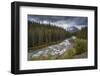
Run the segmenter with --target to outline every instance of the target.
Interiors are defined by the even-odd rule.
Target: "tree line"
[[[70,38],[71,36],[75,36],[80,39],[87,39],[87,27],[82,28],[82,29],[77,31],[77,32],[72,33],[65,30],[64,28],[53,25],[47,24],[42,24],[34,22],[32,22],[28,21],[28,48],[37,47],[37,49],[39,45],[40,46],[42,47],[42,45],[46,45],[44,46],[55,44],[60,42],[67,38]]]
[[[65,38],[70,36],[68,32],[64,29],[60,27],[54,25],[46,24],[42,24],[33,22],[33,23],[28,21],[28,47],[30,48],[36,46],[38,46],[46,44],[51,44],[59,42],[65,40],[63,39],[67,39]]]
[[[88,29],[89,28],[85,27],[83,28],[79,31],[76,33],[77,38],[83,39],[87,39]]]

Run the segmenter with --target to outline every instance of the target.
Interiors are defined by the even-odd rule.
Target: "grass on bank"
[[[83,39],[76,39],[75,41],[74,39],[74,44],[73,48],[71,48],[64,53],[61,57],[63,59],[69,59],[74,58],[74,56],[81,54],[87,51],[87,40]]]
[[[33,45],[33,47],[31,48],[29,48],[28,52],[29,50],[29,52],[40,49],[47,47],[51,45],[53,45],[63,42],[61,41],[55,41],[57,42],[52,42],[44,43],[40,45],[36,46],[38,45]]]
[[[66,51],[64,54],[60,55],[53,56],[51,55],[43,56],[33,57],[32,60],[49,60],[62,59],[73,59],[75,57],[73,56],[79,55],[87,51],[87,40],[83,39],[75,39],[73,42],[73,44],[74,46]]]

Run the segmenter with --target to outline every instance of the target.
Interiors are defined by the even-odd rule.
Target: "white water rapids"
[[[62,42],[58,44],[49,46],[45,48],[33,51],[29,53],[28,54],[28,60],[30,60],[34,57],[42,56],[53,55],[61,55],[65,52],[71,47],[72,47],[71,43],[70,43],[69,39],[67,39]]]

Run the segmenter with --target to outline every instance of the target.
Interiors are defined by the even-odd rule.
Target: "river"
[[[69,40],[71,39],[67,39],[62,42],[58,44],[52,45],[45,48],[33,51],[29,53],[28,54],[28,60],[30,60],[34,57],[42,56],[51,55],[61,55],[65,52],[70,48],[72,47],[72,46]]]

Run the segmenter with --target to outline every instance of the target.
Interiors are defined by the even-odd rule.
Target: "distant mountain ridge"
[[[54,22],[50,22],[45,20],[43,21],[34,20],[30,21],[29,19],[29,22],[42,24],[47,24],[57,26],[65,29],[66,31],[71,32],[76,32],[87,26],[88,25],[69,25],[65,22],[67,21],[62,21]]]
[[[74,26],[73,26],[69,27],[67,27],[67,31],[70,32],[76,32],[80,30],[76,27]]]

